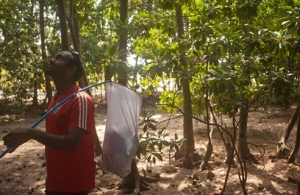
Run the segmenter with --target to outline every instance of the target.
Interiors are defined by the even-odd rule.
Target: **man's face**
[[[70,52],[64,51],[60,51],[62,52],[57,53],[54,58],[51,59],[48,65],[45,69],[45,72],[50,76],[53,78],[55,77],[59,77],[63,78],[68,73],[70,57],[71,59],[72,55]]]

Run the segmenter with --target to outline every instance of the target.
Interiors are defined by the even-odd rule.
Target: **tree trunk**
[[[125,86],[127,85],[127,38],[127,28],[126,23],[128,11],[128,0],[120,0],[120,11],[119,9],[120,16],[120,20],[122,24],[119,33],[119,54],[118,73],[118,83]],[[148,189],[147,183],[145,186],[145,181],[140,177],[135,159],[134,157],[131,164],[131,170],[130,174],[125,177],[123,181],[124,186],[130,189],[130,190],[134,190],[135,193],[138,194],[140,193],[140,190],[144,190]]]
[[[65,6],[64,0],[56,0],[56,2],[58,6],[58,12],[60,24],[61,32],[62,50],[69,50],[68,36],[67,31],[66,17]]]
[[[244,103],[246,104],[240,109],[240,117],[239,134],[238,143],[238,147],[237,152],[238,150],[239,157],[245,160],[250,160],[251,162],[258,163],[254,156],[250,151],[250,149],[247,142],[247,131],[248,113],[248,103]]]
[[[283,133],[281,138],[280,139],[277,144],[277,158],[286,158],[290,154],[290,150],[286,145],[286,141],[287,141],[292,130],[295,124],[299,117],[300,102],[299,102],[296,109],[295,110],[291,118],[290,117],[289,123],[287,127]]]
[[[33,76],[34,76],[33,87],[33,97],[32,104],[34,107],[38,106],[38,84],[37,80],[38,75],[36,71],[34,71]],[[36,5],[35,6],[35,1],[33,0],[31,0],[31,9],[30,14],[33,19],[34,17],[34,8]],[[28,23],[30,24],[30,28],[32,29],[36,28],[35,25],[35,23]]]
[[[126,19],[127,21],[128,4],[128,0],[120,0],[120,11],[119,9],[120,14],[121,28],[119,32],[119,54],[118,73],[118,83],[123,85],[126,86],[127,80],[127,35],[127,24]]]
[[[37,75],[38,74],[34,73],[34,79],[33,88],[34,86],[33,95],[33,104],[31,104],[35,107],[38,106],[38,88]]]
[[[206,103],[206,115],[207,121],[206,119],[207,125],[207,132],[208,142],[206,147],[206,151],[202,162],[200,166],[200,171],[203,171],[207,169],[208,163],[209,160],[213,152],[212,136],[213,134],[214,128],[209,124],[213,122],[213,118],[212,113],[209,108],[210,108],[209,97],[209,93],[207,85],[205,88],[206,92],[205,105]],[[206,68],[207,70],[207,67]]]
[[[70,15],[68,19],[68,22],[71,35],[73,44],[75,50],[79,52],[81,57],[82,57],[82,51],[80,41],[80,28],[78,22],[78,20],[76,20],[76,13],[77,13],[74,5],[73,4],[73,0],[70,0]],[[85,68],[82,76],[79,80],[78,83],[81,88],[85,87],[89,85],[85,71]],[[90,89],[86,90],[89,95],[92,96]]]
[[[288,163],[294,163],[297,156],[299,150],[300,136],[300,120],[299,109],[297,106],[298,113],[298,117],[297,115],[298,120],[297,127],[297,131],[295,143],[294,148],[292,152],[292,153],[288,159]]]
[[[208,129],[208,141],[206,146],[206,150],[202,163],[200,165],[200,171],[203,171],[207,169],[208,163],[209,160],[213,152],[212,136],[213,134],[213,127],[212,129]]]
[[[45,43],[45,31],[44,18],[44,14],[45,0],[39,0],[40,6],[40,26],[41,44],[42,57],[43,63],[43,67],[46,67],[47,65],[47,57]],[[52,95],[52,93],[50,79],[49,75],[48,75],[45,73],[44,72],[45,77],[46,95],[47,103],[49,103],[51,99]]]
[[[78,23],[75,16],[76,10],[74,5],[73,4],[73,0],[70,0],[70,15],[68,19],[69,28],[71,33],[72,41],[73,41],[74,49],[79,52],[80,56],[82,56],[82,51],[80,41],[80,29]],[[95,154],[96,156],[100,156],[102,152],[102,150],[101,143],[97,134],[97,132],[95,132],[94,140],[95,144]],[[89,85],[88,82],[86,74],[84,69],[83,75],[82,76],[79,80],[78,82],[80,87],[82,88],[87,86]],[[88,94],[92,97],[91,91],[90,90],[86,90]]]
[[[188,162],[193,163],[194,147],[194,140],[192,116],[193,115],[192,111],[191,100],[191,96],[189,82],[189,75],[184,75],[184,73],[183,72],[181,80],[181,84],[183,92],[183,110],[186,115],[184,115],[183,122],[183,133],[185,140],[182,145],[179,152],[176,156],[180,158],[184,157],[186,158],[184,163],[185,167],[186,168],[190,168],[193,166],[190,164],[185,162]],[[178,38],[179,47],[184,49],[180,52],[180,64],[183,68],[185,68],[180,71],[187,72],[186,70],[188,70],[188,66],[185,57],[186,59],[184,48],[184,44],[182,41],[184,34],[184,27],[183,23],[182,6],[180,5],[176,5],[176,22],[177,26]]]

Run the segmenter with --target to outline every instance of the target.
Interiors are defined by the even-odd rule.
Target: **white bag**
[[[128,175],[131,171],[131,163],[135,154],[138,149],[139,145],[138,134],[138,127],[139,119],[142,103],[142,98],[137,94],[131,90],[119,84],[114,83],[110,82],[105,84],[105,88],[107,101],[107,118],[104,138],[103,143],[102,153],[97,163],[101,169],[106,170],[119,176],[123,178]]]

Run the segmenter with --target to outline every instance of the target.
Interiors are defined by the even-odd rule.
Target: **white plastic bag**
[[[106,170],[119,176],[123,178],[129,174],[131,170],[131,163],[133,158],[137,151],[139,146],[138,133],[138,124],[141,108],[142,103],[142,99],[139,95],[127,88],[121,85],[114,83],[110,82],[105,84],[105,88],[108,108],[107,111],[107,117],[105,133],[103,143],[102,153],[99,160],[97,164],[101,169]]]

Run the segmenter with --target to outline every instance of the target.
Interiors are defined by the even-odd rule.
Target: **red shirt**
[[[95,175],[94,152],[94,135],[95,131],[94,110],[94,104],[90,96],[85,92],[80,92],[55,110],[46,118],[46,131],[49,133],[59,135],[67,135],[70,128],[78,127],[84,129],[88,132],[84,136],[80,144],[76,150],[71,152],[52,149],[48,147],[45,148],[47,171],[47,187],[49,191],[60,192],[78,192],[89,191],[95,187]],[[48,108],[48,110],[55,106],[59,102],[80,89],[77,85],[74,84],[57,99],[53,96]]]

